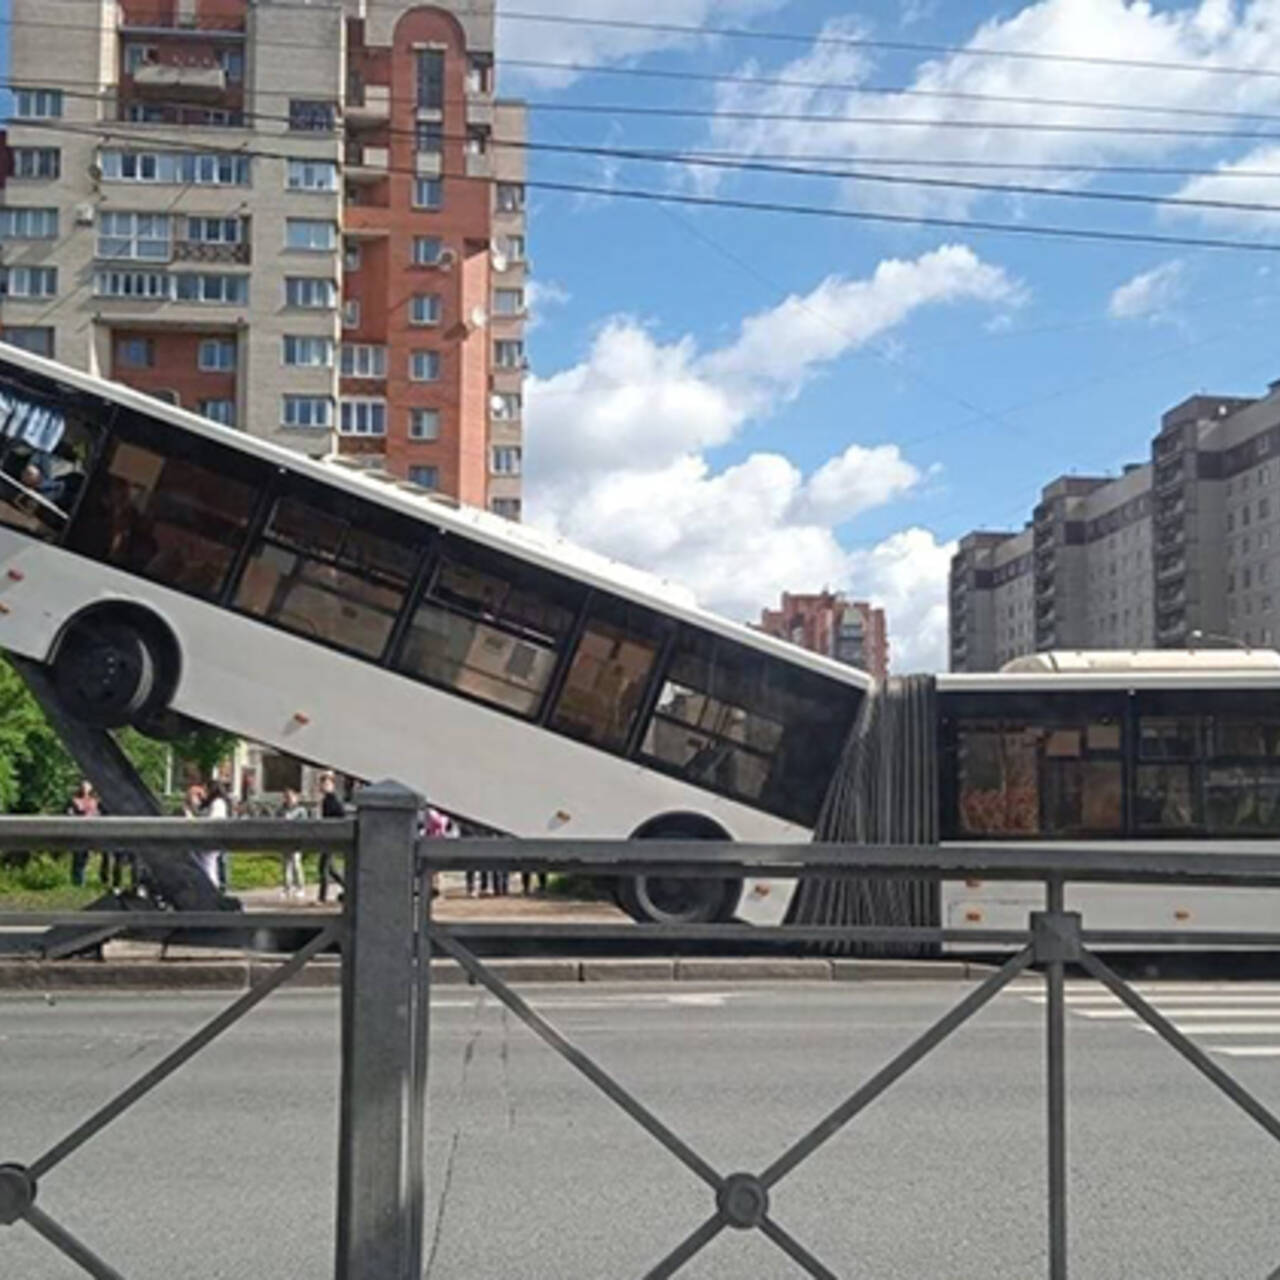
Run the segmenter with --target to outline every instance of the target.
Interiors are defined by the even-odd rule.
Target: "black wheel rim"
[[[694,879],[679,877],[647,876],[637,878],[636,889],[640,904],[651,919],[668,922],[698,922],[710,920],[715,915],[724,892],[723,882],[715,879]]]

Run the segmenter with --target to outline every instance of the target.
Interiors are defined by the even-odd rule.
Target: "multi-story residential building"
[[[174,0],[14,0],[11,10],[13,114],[0,219],[0,323],[5,339],[127,383],[217,420],[317,455],[337,449],[465,502],[519,516],[524,292],[523,108],[495,100],[493,0],[447,0],[422,8],[385,0]]]
[[[793,594],[783,592],[778,610],[762,610],[759,626],[762,631],[866,671],[879,681],[887,678],[889,665],[889,645],[884,611],[864,601],[849,600],[840,594],[825,591],[815,594]]]
[[[950,662],[953,670],[990,670],[1021,654],[1055,648],[1137,648],[1186,646],[1196,632],[1244,644],[1271,646],[1280,636],[1280,382],[1259,398],[1195,395],[1165,413],[1151,447],[1151,461],[1126,467],[1120,477],[1060,477],[1047,486],[1029,524],[1017,534],[976,530],[961,539],[950,573]]]

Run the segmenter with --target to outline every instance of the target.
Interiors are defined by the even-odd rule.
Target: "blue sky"
[[[1179,247],[1061,242],[1010,235],[663,205],[531,190],[530,243],[536,281],[527,457],[530,518],[690,585],[704,601],[742,618],[784,588],[841,587],[885,602],[900,670],[943,662],[945,571],[952,538],[975,526],[1017,527],[1047,480],[1060,472],[1107,472],[1146,454],[1161,411],[1199,389],[1256,394],[1280,373],[1272,254]],[[544,104],[657,104],[773,117],[669,120],[533,109],[534,142],[719,151],[755,155],[1006,160],[1280,170],[1280,149],[1273,140],[949,130],[946,120],[1043,121],[1280,133],[1280,78],[874,51],[844,45],[721,38],[700,40],[509,21],[502,29],[498,56],[757,77],[757,84],[683,82],[507,66],[502,88]],[[656,0],[642,11],[649,20],[1177,62],[1193,66],[1280,67],[1280,2],[1140,5],[1114,0],[1045,0],[1028,6],[892,0],[861,4]],[[693,170],[533,151],[531,178],[924,215],[1280,242],[1278,215],[870,186],[835,179]],[[1173,197],[1280,203],[1280,178],[949,172],[953,176]],[[847,93],[852,83],[1273,114],[1270,122]],[[558,0],[558,10],[628,18],[638,11],[619,2]],[[836,127],[777,119],[780,114],[858,114],[874,122]],[[880,121],[910,113],[928,124],[912,129]]]

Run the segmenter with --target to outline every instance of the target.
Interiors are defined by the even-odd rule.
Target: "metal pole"
[[[415,1180],[410,1168],[415,1145],[411,1138],[415,1068],[418,940],[415,935],[415,875],[418,798],[399,784],[385,782],[363,789],[358,796],[355,857],[348,860],[345,890],[347,931],[343,955],[342,1026],[336,1280],[419,1280],[422,1270],[421,1243],[410,1202]]]
[[[1064,961],[1057,959],[1046,964],[1047,1004],[1046,1052],[1047,1059],[1049,1280],[1067,1280],[1067,1195]],[[1064,889],[1062,879],[1054,876],[1047,881],[1047,911],[1058,915],[1064,911]]]

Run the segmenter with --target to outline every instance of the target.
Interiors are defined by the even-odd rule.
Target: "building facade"
[[[887,679],[889,667],[889,645],[884,611],[864,601],[851,601],[840,594],[824,591],[816,594],[783,593],[778,610],[763,609],[759,625],[762,631],[863,670],[878,680]]]
[[[1018,533],[975,531],[961,538],[950,572],[950,669],[991,670],[1022,654],[1049,649],[1186,647],[1196,631],[1248,645],[1273,646],[1280,636],[1280,382],[1259,398],[1195,395],[1165,413],[1146,463],[1128,465],[1120,477],[1061,477],[1046,486],[1028,524]]]
[[[11,13],[13,112],[0,217],[0,327],[6,340],[131,385],[222,422],[312,454],[340,451],[465,502],[519,517],[525,257],[522,106],[495,99],[493,0],[420,6],[365,0],[14,0]]]

